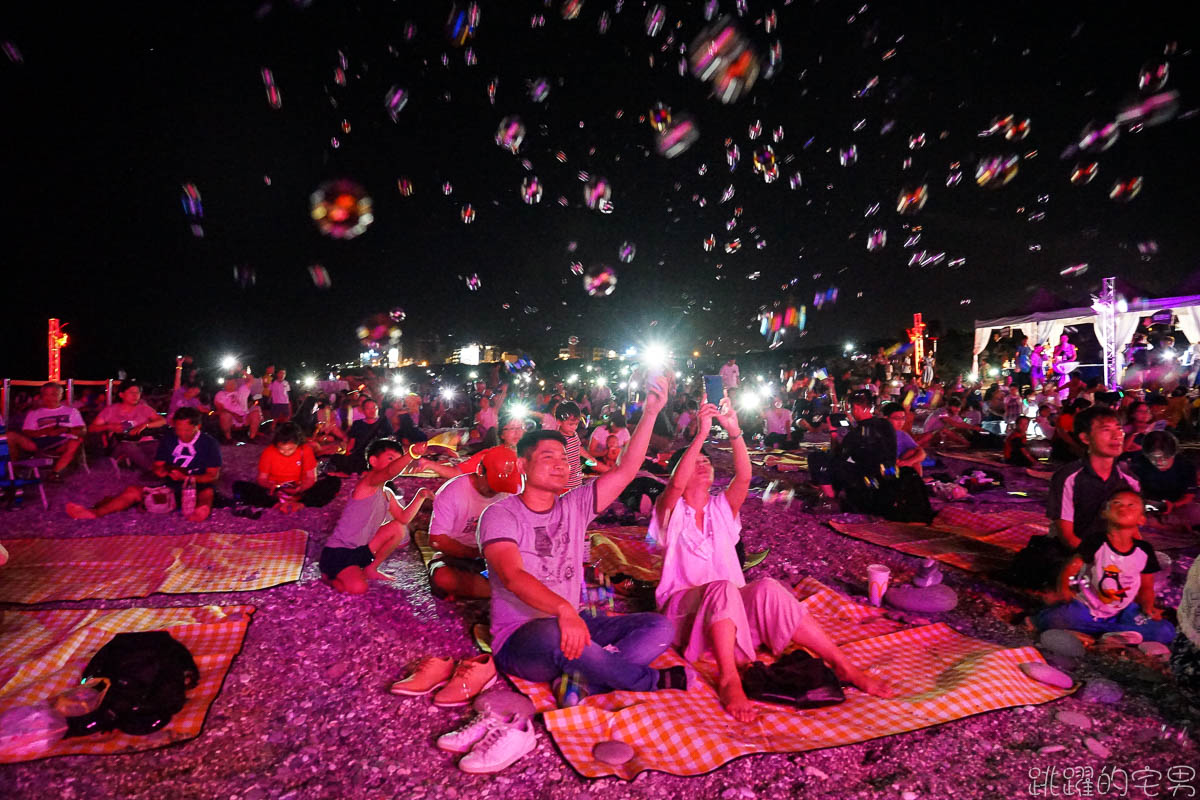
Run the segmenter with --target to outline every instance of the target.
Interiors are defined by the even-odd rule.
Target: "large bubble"
[[[1119,180],[1114,183],[1110,189],[1109,194],[1110,199],[1119,202],[1128,202],[1136,197],[1142,190],[1144,181],[1141,176]]]
[[[714,93],[721,102],[732,103],[752,88],[758,77],[760,69],[758,57],[748,42],[730,19],[726,17],[703,31],[691,44],[689,51],[689,62],[693,76],[710,84]]]
[[[614,291],[617,281],[616,272],[610,267],[606,265],[594,265],[585,272],[583,279],[583,285],[589,296],[608,296]]]
[[[389,314],[377,313],[366,318],[357,328],[357,337],[362,345],[368,347],[378,347],[384,344],[391,343],[400,340],[401,332],[398,326],[392,319]]]
[[[656,146],[659,154],[667,158],[674,158],[683,153],[699,139],[699,131],[692,118],[685,114],[681,114],[673,120],[659,133]]]
[[[885,229],[874,229],[867,238],[867,247],[868,251],[873,252],[882,249],[886,244],[887,235]]]
[[[1014,179],[1018,173],[1020,158],[1014,155],[984,157],[977,163],[975,178],[978,186],[994,189],[1006,185]]]
[[[585,185],[584,190],[584,201],[588,208],[605,212],[605,207],[610,203],[611,187],[605,178],[599,177],[590,177]]]
[[[618,252],[619,260],[624,263],[631,263],[636,254],[636,244],[627,241],[622,243]]]
[[[537,177],[530,175],[523,179],[520,191],[523,202],[530,205],[540,203],[543,193],[543,188]]]
[[[1169,74],[1169,62],[1148,62],[1141,67],[1139,72],[1138,85],[1139,90],[1147,92],[1155,92],[1159,90],[1166,84]]]
[[[350,180],[340,179],[322,184],[310,197],[310,212],[319,229],[324,235],[339,239],[350,239],[361,235],[373,221],[372,200],[361,186]]]
[[[1097,162],[1084,162],[1076,164],[1071,173],[1070,178],[1070,182],[1075,185],[1085,185],[1091,182],[1095,178],[1098,173],[1099,165]]]
[[[495,136],[496,144],[514,153],[518,151],[524,139],[526,130],[520,118],[515,115],[503,118],[497,129]]]
[[[902,190],[897,201],[897,213],[908,215],[914,214],[921,210],[924,206],[928,198],[928,190],[927,185],[923,184],[913,187],[908,187]]]

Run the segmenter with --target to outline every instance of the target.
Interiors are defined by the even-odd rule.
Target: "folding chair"
[[[43,509],[48,511],[48,504],[40,472],[40,468],[53,466],[55,460],[48,458],[32,458],[14,462],[9,457],[8,444],[0,439],[0,462],[4,463],[7,479],[0,481],[0,485],[14,493],[17,489],[36,485],[39,493]],[[16,469],[29,470],[32,477],[18,478],[16,474]]]

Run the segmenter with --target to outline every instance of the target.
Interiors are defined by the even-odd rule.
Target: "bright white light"
[[[621,374],[628,374],[631,368],[627,365],[621,368]]]
[[[515,418],[524,418],[529,414],[529,409],[523,404],[517,403],[509,406],[509,414]]]
[[[396,384],[393,389],[394,392],[399,395],[407,395],[409,392],[409,387],[400,384]],[[381,391],[386,391],[387,389],[386,385],[381,386]]]
[[[445,387],[440,390],[440,394],[443,399],[448,401],[453,399],[455,395],[455,390],[450,387]]]
[[[995,367],[989,368],[989,374],[991,377],[995,377],[999,376],[1000,372],[999,368]]]
[[[631,381],[628,385],[629,390],[633,391],[637,389],[638,384],[635,382]]]
[[[403,382],[404,378],[401,373],[396,373],[393,377],[393,382],[399,384]]]
[[[619,384],[619,389],[623,390],[627,388],[628,384],[625,382],[623,382]]]
[[[979,376],[977,372],[973,372],[968,374],[967,378],[968,382],[973,383],[979,381]]]
[[[759,389],[759,395],[764,402],[771,402],[773,398],[773,390],[768,386],[764,386]]]
[[[744,409],[753,409],[758,408],[761,403],[761,399],[759,395],[753,392],[742,392],[739,397],[739,405]]]
[[[315,376],[310,376],[304,377],[303,384],[306,388],[311,388],[316,385],[316,380]]]
[[[230,355],[226,355],[221,359],[220,364],[221,368],[225,371],[232,371],[237,365],[238,361],[236,356]]]
[[[607,382],[606,376],[600,375],[595,380],[596,385],[601,386],[605,386]]]
[[[567,376],[566,384],[575,384],[578,380],[578,376],[574,374]]]
[[[586,367],[586,371],[588,372],[592,372],[593,370],[593,366],[591,365],[587,365]]]
[[[625,352],[625,356],[636,356],[638,352],[637,348],[633,346],[629,346]]]
[[[474,371],[471,371],[468,376],[471,380],[474,380],[478,378],[478,373]]]
[[[658,370],[665,366],[669,356],[667,349],[662,344],[656,343],[652,343],[646,347],[643,353],[641,361],[643,365],[649,370]]]
[[[844,351],[849,352],[853,351],[854,347],[854,343],[848,342],[844,346]]]
[[[680,371],[676,371],[675,376],[678,379],[683,377],[683,373]]]
[[[386,394],[387,394],[389,390],[388,385],[385,384],[381,385],[379,390],[381,395]]]
[[[759,376],[756,376],[756,380],[759,382],[763,382],[765,378],[761,375],[757,375]]]

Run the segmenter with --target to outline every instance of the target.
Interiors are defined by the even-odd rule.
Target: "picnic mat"
[[[307,534],[303,529],[259,534],[206,533],[179,535],[126,535],[64,539],[24,538],[3,541],[12,556],[0,575],[0,602],[25,604],[95,598],[113,599],[143,597],[156,593],[173,594],[256,590],[298,580],[304,563]]]
[[[84,667],[97,651],[117,633],[166,629],[190,651],[200,671],[199,685],[188,692],[184,707],[164,729],[146,736],[132,736],[119,732],[62,740],[41,757],[82,754],[110,754],[151,749],[190,739],[200,733],[210,705],[218,695],[233,659],[240,650],[254,606],[206,606],[167,608],[134,608],[115,610],[76,610],[0,611],[0,713],[46,700],[77,684]],[[0,763],[31,759],[0,757]]]
[[[969,511],[960,507],[949,506],[941,510],[930,525],[882,521],[862,523],[847,523],[831,520],[827,523],[840,533],[908,554],[935,559],[970,572],[993,573],[1008,566],[1014,554],[1025,546],[1032,535],[1048,533],[1048,519],[1039,512],[1015,510],[989,514]]]
[[[657,583],[661,578],[663,559],[663,552],[659,547],[646,541],[647,528],[638,526],[629,526],[589,530],[591,548],[589,561],[598,565],[599,571],[608,576],[623,574],[642,581]]]
[[[932,726],[988,711],[1055,700],[1070,692],[1031,681],[1018,668],[1019,663],[1044,660],[1034,647],[1008,649],[959,634],[942,623],[906,629],[877,615],[879,610],[851,602],[809,577],[797,587],[797,596],[856,665],[873,669],[900,689],[900,697],[882,700],[848,687],[846,703],[804,711],[760,703],[758,720],[741,724],[722,709],[714,686],[715,666],[710,661],[696,665],[705,679],[685,692],[615,692],[586,698],[580,706],[557,710],[548,685],[513,679],[543,713],[547,728],[572,767],[585,777],[617,776],[628,780],[649,769],[687,777],[708,772],[735,758],[755,753],[798,752],[843,745]],[[620,740],[634,746],[635,758],[619,767],[596,761],[591,754],[596,742]],[[661,667],[683,663],[676,651],[668,650],[653,666]]]
[[[438,551],[432,547],[429,534],[427,530],[418,530],[413,532],[412,537],[412,541],[418,552],[426,569],[436,556]]]

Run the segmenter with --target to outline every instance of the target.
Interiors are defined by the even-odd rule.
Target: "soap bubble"
[[[372,200],[361,186],[350,180],[340,179],[322,184],[310,197],[310,213],[322,234],[339,239],[352,239],[362,234],[373,221]]]
[[[789,179],[789,187],[793,190],[800,188],[802,185],[802,178],[801,174],[798,170]]]
[[[758,57],[734,24],[726,17],[703,31],[691,44],[689,51],[689,62],[692,73],[696,78],[710,83],[718,99],[724,103],[732,103],[752,88],[758,77],[760,69]]]
[[[1138,85],[1139,90],[1147,92],[1156,92],[1164,86],[1168,78],[1169,72],[1169,62],[1148,62],[1141,67],[1139,72]]]
[[[409,99],[408,92],[404,89],[398,86],[393,86],[385,96],[385,107],[389,115],[393,122],[397,122],[400,113],[406,105]]]
[[[1059,272],[1062,277],[1075,277],[1084,273],[1088,270],[1089,265],[1086,263],[1081,263],[1066,267]]]
[[[620,247],[618,253],[620,261],[624,263],[631,263],[636,254],[636,244],[626,241]]]
[[[461,207],[461,219],[464,224],[471,224],[475,219],[476,213],[473,207],[469,202]]]
[[[471,274],[465,280],[467,288],[471,291],[478,291],[481,286],[481,280],[477,274]]]
[[[773,129],[772,135],[773,141],[777,143],[783,140],[785,135],[783,126],[781,125]]]
[[[693,120],[688,115],[682,114],[658,134],[657,149],[659,154],[667,158],[674,158],[683,153],[697,141],[700,134]]]
[[[198,219],[203,218],[203,208],[200,194],[196,186],[191,183],[182,185],[181,202],[186,215],[194,219]]]
[[[574,275],[579,276],[583,275],[584,271],[584,268],[581,262],[575,261],[570,263],[570,270]]]
[[[731,171],[735,168],[740,158],[740,151],[737,145],[733,145],[727,148],[727,162]]]
[[[1009,141],[1020,141],[1025,139],[1028,135],[1031,129],[1031,121],[1027,118],[1016,120],[1011,122],[1005,131],[1005,139]]]
[[[450,12],[445,28],[448,40],[454,45],[462,47],[469,38],[473,37],[480,18],[479,6],[473,3],[468,6],[463,7],[456,3],[452,3]]]
[[[1135,126],[1150,127],[1161,124],[1175,117],[1178,112],[1179,93],[1175,91],[1169,91],[1152,95],[1125,106],[1117,115],[1117,122],[1131,128]]]
[[[762,125],[760,120],[757,120],[749,126],[748,135],[750,140],[755,140],[762,134]]]
[[[256,284],[256,271],[252,267],[241,265],[236,265],[233,270],[235,281],[241,288],[246,289]]]
[[[660,102],[652,107],[649,114],[649,123],[654,130],[661,133],[669,126],[672,120],[671,108]]]
[[[443,194],[448,197],[453,191],[453,187],[451,182],[447,181],[443,183],[442,188]]]
[[[886,244],[886,239],[887,235],[885,229],[874,229],[868,237],[867,244],[868,251],[873,252],[883,248]]]
[[[703,241],[703,247],[706,252],[712,250],[715,246],[716,242],[715,235],[710,235]]]
[[[1008,184],[1017,175],[1019,167],[1019,157],[1014,155],[985,157],[977,163],[975,177],[978,186],[995,189]]]
[[[897,213],[908,215],[914,214],[921,210],[924,206],[928,198],[928,192],[927,185],[923,184],[913,187],[908,187],[902,190],[897,201]]]
[[[617,278],[615,271],[607,265],[594,265],[587,270],[583,278],[583,285],[588,294],[593,297],[610,295],[615,289]]]
[[[660,4],[654,6],[648,13],[646,19],[646,31],[648,36],[654,37],[660,32],[666,20],[666,12],[663,6]]]
[[[913,134],[909,136],[908,143],[909,150],[915,150],[922,149],[926,143],[926,136],[924,132]]]
[[[845,167],[856,163],[858,155],[856,145],[853,144],[846,148],[839,149],[839,161],[841,166]]]
[[[331,278],[326,268],[319,264],[315,264],[308,267],[308,271],[311,279],[315,287],[321,289],[327,289],[331,287]]]
[[[527,82],[529,97],[535,102],[539,103],[543,102],[547,99],[550,92],[550,84],[549,80],[543,77],[538,77]]]
[[[382,344],[398,341],[402,335],[399,328],[388,314],[378,313],[367,317],[357,328],[357,336],[362,345],[368,347],[376,347]]]
[[[591,209],[604,211],[604,207],[609,201],[611,193],[611,188],[606,179],[599,177],[595,177],[588,180],[584,188],[584,200],[587,207]]]
[[[776,157],[773,149],[769,144],[759,148],[754,152],[753,159],[754,170],[759,173],[764,173],[774,170],[776,163]]]
[[[1085,163],[1077,163],[1073,169],[1070,178],[1070,182],[1075,185],[1085,185],[1091,182],[1097,175],[1099,166],[1097,162],[1087,162]]]
[[[266,68],[262,68],[261,75],[269,104],[272,108],[277,110],[281,108],[282,101],[280,91],[276,85],[272,71]]]
[[[1116,122],[1111,122],[1102,124],[1093,122],[1086,125],[1080,135],[1078,145],[1079,150],[1091,152],[1104,152],[1113,146],[1119,137],[1120,129]]]
[[[527,204],[531,205],[539,203],[542,200],[543,188],[537,177],[532,175],[527,177],[522,181],[521,190],[521,196],[523,201]]]
[[[403,322],[406,317],[406,313],[404,309],[399,307],[396,307],[391,310],[388,315],[393,322],[398,323]]]
[[[584,4],[583,0],[565,0],[561,8],[561,15],[564,20],[573,20],[578,18]]]
[[[498,126],[495,136],[496,144],[509,150],[513,153],[517,152],[524,138],[526,131],[525,127],[518,116],[513,115],[504,118]]]
[[[1143,179],[1140,175],[1129,179],[1119,180],[1113,184],[1109,192],[1109,199],[1120,202],[1128,202],[1138,195],[1142,189],[1143,185]]]
[[[741,247],[741,242],[740,238],[735,238],[724,245],[725,252],[729,254],[736,253]]]
[[[411,181],[406,178],[402,178],[397,181],[398,189],[403,196],[407,197],[412,196],[414,189]]]

